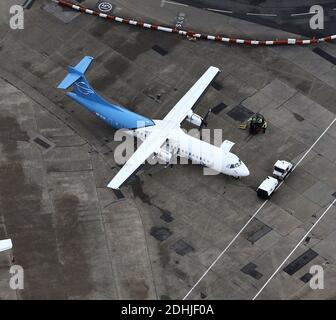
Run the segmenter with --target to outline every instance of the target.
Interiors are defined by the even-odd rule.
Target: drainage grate
[[[300,280],[304,282],[304,283],[308,283],[311,279],[313,276],[311,273],[307,273],[301,277]]]
[[[336,65],[336,57],[335,57],[331,55],[325,51],[319,48],[314,48],[312,51],[320,56],[331,63],[335,65]]]
[[[264,225],[255,232],[251,234],[247,237],[247,240],[251,242],[253,244],[273,229],[267,225]]]
[[[253,263],[249,263],[243,267],[240,271],[252,277],[257,280],[259,280],[263,275],[259,272],[255,270],[258,267]]]
[[[211,110],[212,113],[217,114],[218,114],[227,107],[227,105],[221,102],[222,103],[220,103],[213,108]]]
[[[163,211],[163,212],[160,217],[163,220],[168,223],[172,222],[174,219],[171,214],[171,213],[167,211]]]
[[[292,275],[295,273],[312,260],[317,256],[318,256],[318,253],[311,249],[309,249],[293,261],[283,269],[287,274]]]
[[[45,149],[48,149],[52,146],[46,142],[38,137],[37,137],[33,139],[34,142],[39,145]]]
[[[151,235],[159,241],[163,241],[165,240],[172,235],[172,233],[168,228],[162,227],[152,227],[150,232],[150,236]]]
[[[178,241],[174,243],[171,247],[171,249],[175,251],[178,254],[183,256],[184,255],[193,251],[194,251],[193,247],[191,246],[183,240],[178,240]]]
[[[154,45],[152,48],[152,49],[161,55],[164,56],[169,52],[167,51],[161,47],[157,45]]]
[[[237,121],[243,122],[250,118],[254,113],[245,107],[241,105],[235,106],[232,110],[227,113],[230,117]]]
[[[112,189],[118,200],[119,199],[125,198],[125,197],[121,191],[117,189]]]

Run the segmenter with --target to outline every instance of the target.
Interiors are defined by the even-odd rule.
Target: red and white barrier
[[[63,0],[52,0],[62,6],[67,7],[80,12],[100,17],[108,20],[149,29],[178,34],[189,38],[190,39],[201,39],[234,44],[257,45],[304,45],[315,44],[323,42],[333,42],[333,40],[336,40],[336,35],[320,38],[313,38],[304,40],[300,39],[269,40],[248,40],[226,37],[203,34],[194,32],[189,30],[185,30],[163,26],[158,25],[132,19],[128,19],[120,17],[114,16],[88,9],[83,6],[79,5]]]

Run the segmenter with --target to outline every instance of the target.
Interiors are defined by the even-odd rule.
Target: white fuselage
[[[184,132],[181,128],[178,128],[170,133],[166,143],[162,146],[160,150],[156,150],[155,154],[161,153],[180,156],[180,157],[192,160],[192,163],[203,165],[215,171],[228,175],[236,177],[243,177],[249,175],[249,171],[245,164],[234,154],[214,145],[191,136]],[[144,141],[149,134],[150,135],[153,130],[157,130],[157,126],[164,126],[164,120],[153,120],[157,125],[137,129],[135,130],[128,130],[125,132]]]

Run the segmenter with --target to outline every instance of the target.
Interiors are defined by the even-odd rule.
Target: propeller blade
[[[206,121],[208,117],[212,110],[210,107],[203,118],[201,125],[199,126],[199,130],[201,130],[203,126],[206,127],[207,127],[208,123],[207,121]]]

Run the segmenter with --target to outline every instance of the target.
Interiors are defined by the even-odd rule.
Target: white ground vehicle
[[[292,170],[294,165],[289,162],[284,160],[279,160],[274,164],[273,176],[280,180],[284,180]]]
[[[258,188],[257,191],[257,195],[262,198],[265,199],[269,199],[272,194],[277,188],[279,184],[279,182],[285,179],[292,170],[294,165],[287,161],[283,160],[278,160],[274,165],[273,176],[268,176],[261,184]]]
[[[276,178],[269,176],[260,184],[260,185],[257,190],[257,195],[261,198],[265,199],[269,199],[269,198],[271,195],[276,189],[279,184],[279,182]]]

